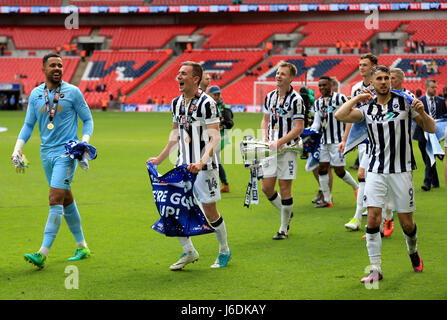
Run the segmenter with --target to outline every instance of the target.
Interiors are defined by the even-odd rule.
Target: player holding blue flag
[[[49,215],[45,228],[42,246],[37,253],[25,255],[25,260],[40,268],[44,268],[51,246],[55,240],[63,215],[75,239],[77,247],[73,256],[67,260],[71,261],[80,260],[89,256],[90,252],[84,237],[81,224],[81,218],[71,191],[71,184],[77,165],[77,160],[71,157],[63,157],[66,143],[71,140],[77,140],[78,122],[78,116],[83,121],[82,142],[88,143],[93,131],[93,119],[89,108],[80,90],[76,87],[62,80],[63,70],[63,61],[59,55],[50,53],[43,57],[43,72],[47,80],[34,89],[30,96],[24,124],[20,132],[11,158],[14,164],[19,163],[22,156],[22,149],[31,136],[36,122],[38,122],[41,140],[40,151],[42,163],[49,186]]]
[[[182,165],[174,168],[164,175],[160,175],[157,171],[156,167],[151,162],[147,162],[147,167],[153,190],[153,194],[155,203],[160,215],[160,219],[152,225],[152,229],[167,236],[178,236],[185,237],[215,232],[209,225],[202,211],[193,194],[193,187],[196,179],[196,175],[187,170],[187,165]]]
[[[217,108],[214,100],[199,88],[203,72],[201,65],[195,62],[189,61],[182,63],[176,78],[179,85],[179,90],[183,94],[173,100],[171,105],[173,116],[172,130],[168,142],[163,150],[157,157],[147,159],[154,165],[161,164],[178,145],[178,154],[176,166],[186,165],[190,172],[197,175],[193,190],[197,198],[202,205],[206,217],[214,229],[219,246],[219,254],[211,268],[221,268],[226,266],[231,257],[231,253],[227,241],[227,232],[222,216],[218,211],[216,202],[221,199],[219,186],[218,163],[216,153],[220,143],[220,131],[219,126],[220,120],[217,113]],[[178,237],[183,248],[183,252],[178,261],[170,266],[171,271],[180,270],[188,264],[199,260],[199,255],[192,242],[190,237]]]

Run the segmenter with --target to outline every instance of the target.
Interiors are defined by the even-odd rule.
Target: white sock
[[[319,180],[320,188],[322,192],[324,197],[324,201],[328,202],[329,204],[331,201],[331,194],[329,184],[329,176],[326,172],[326,174],[322,175],[319,174]]]
[[[403,232],[406,242],[409,255],[410,254],[417,252],[417,229],[415,224],[415,228],[412,234],[408,235],[404,232]]]
[[[39,252],[45,256],[46,257],[48,256],[49,252],[50,249],[46,247],[42,246],[39,250]]]
[[[354,216],[360,223],[362,220],[362,215],[364,208],[363,201],[365,186],[365,182],[363,181],[364,182],[359,182],[359,187],[357,197],[357,204],[356,211]]]
[[[273,206],[275,206],[280,212],[281,210],[281,197],[277,191],[274,196],[272,196],[269,200]]]
[[[288,199],[282,200],[281,220],[281,226],[279,230],[279,232],[284,232],[286,235],[288,232],[288,228],[290,221],[291,216],[293,209],[293,198]]]
[[[227,233],[225,223],[221,215],[215,222],[211,222],[211,226],[213,227],[215,231],[215,235],[219,245],[219,252],[221,253],[228,254],[229,252],[229,248],[227,240]]]
[[[343,181],[350,185],[353,189],[353,190],[357,190],[359,187],[359,186],[352,176],[350,174],[348,171],[345,171],[345,173],[342,179],[343,179]]]
[[[82,241],[77,243],[77,247],[87,248],[87,245],[85,240]]]
[[[371,234],[371,230],[367,228],[366,235],[366,245],[370,262],[371,265],[373,269],[381,271],[381,251],[382,241],[380,232],[377,229],[379,228],[374,228]]]
[[[182,246],[184,253],[188,254],[192,254],[195,250],[195,249],[192,242],[190,237],[177,237]]]

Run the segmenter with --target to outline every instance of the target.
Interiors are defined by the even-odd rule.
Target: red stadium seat
[[[62,2],[62,0],[0,0],[0,6],[61,6]]]
[[[198,61],[203,63],[204,70],[209,72],[215,75],[215,79],[211,81],[211,85],[217,85],[222,87],[242,74],[257,63],[261,61],[264,55],[264,51],[260,50],[249,52],[238,50],[215,50],[211,51],[207,50],[194,50],[190,53],[184,53],[169,65],[165,70],[127,100],[131,103],[145,103],[148,97],[158,97],[165,96],[169,104],[172,99],[180,94],[178,90],[178,85],[175,78],[182,61]]]
[[[26,50],[31,49],[53,49],[66,43],[70,43],[75,38],[79,36],[88,36],[91,32],[92,27],[79,27],[79,29],[71,29],[69,30],[64,27],[51,27],[43,26],[35,27],[24,26],[22,27],[0,27],[0,34],[12,38],[17,49],[22,49]],[[48,35],[52,35],[45,37],[45,41],[42,41],[42,34]]]
[[[376,32],[391,32],[396,30],[400,26],[401,22],[399,21],[379,21],[379,29],[377,30],[365,28],[364,20],[357,21],[319,21],[309,22],[298,32],[306,36],[298,45],[300,47],[335,47],[336,41],[343,41],[348,44],[351,40],[357,43],[357,41],[368,41]]]
[[[214,48],[253,48],[259,46],[271,36],[276,33],[290,33],[297,29],[301,24],[297,22],[289,22],[285,23],[251,23],[239,24],[217,25],[208,25],[204,27],[200,34],[209,38],[205,42],[202,47],[207,49]]]
[[[191,35],[197,28],[197,26],[185,26],[177,25],[161,26],[156,25],[152,26],[129,26],[107,27],[101,27],[99,35],[100,35],[112,38],[111,49],[117,50],[122,49],[160,49],[164,47],[169,40],[178,35]]]
[[[412,34],[410,40],[417,41],[425,40],[426,46],[447,46],[447,30],[445,27],[447,20],[412,20],[407,22],[407,27],[403,31]],[[436,32],[433,31],[436,30]]]
[[[168,60],[169,56],[165,51],[156,52],[152,51],[95,51],[90,60],[89,66],[84,75],[79,87],[85,94],[86,101],[92,107],[100,107],[102,98],[109,98],[110,93],[116,98],[119,89],[122,95],[126,95],[154,72]],[[95,92],[96,87],[103,83],[107,86],[105,92]],[[88,87],[90,92],[85,92]]]
[[[145,3],[144,2],[143,0],[114,0],[102,1],[96,0],[98,1],[86,0],[71,0],[70,3],[71,5],[80,6],[133,6],[141,6]]]
[[[281,61],[288,61],[294,63],[290,60],[302,61],[308,72],[307,74],[304,69],[299,69],[296,81],[305,81],[307,75],[309,81],[317,81],[318,77],[312,77],[312,74],[318,74],[320,68],[324,69],[329,68],[327,75],[336,77],[338,81],[342,81],[354,72],[355,72],[358,66],[358,56],[335,56],[331,55],[327,56],[311,56],[305,57],[292,55],[290,56],[279,55],[281,56],[273,56],[269,58],[261,64],[258,76],[246,76],[226,87],[222,91],[222,95],[226,103],[233,104],[253,104],[254,100],[254,81],[275,81],[274,76],[274,72],[277,64]],[[268,92],[262,92],[263,96]],[[331,61],[335,61],[335,63],[330,63]],[[275,87],[273,85],[270,90]],[[271,68],[268,67],[271,63]],[[257,99],[258,102],[262,99]],[[329,62],[329,67],[327,66]]]
[[[25,58],[1,57],[0,60],[0,78],[0,82],[11,82],[22,83],[25,95],[29,95],[36,85],[36,84],[45,81],[45,77],[42,71],[42,58]],[[70,57],[70,58],[63,57],[64,71],[63,79],[69,83],[79,63],[79,58]]]

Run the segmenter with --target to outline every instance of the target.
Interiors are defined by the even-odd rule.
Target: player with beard
[[[423,263],[417,249],[417,228],[413,218],[415,207],[413,175],[412,171],[416,168],[412,147],[411,130],[411,123],[413,119],[425,132],[434,133],[436,129],[434,120],[425,112],[423,103],[416,99],[410,105],[405,98],[391,91],[390,70],[385,66],[375,66],[371,72],[372,84],[375,91],[375,96],[369,88],[345,103],[337,112],[335,116],[338,120],[349,123],[366,121],[371,150],[369,154],[368,175],[365,187],[364,203],[368,210],[368,220],[366,233],[366,245],[370,263],[370,274],[360,280],[364,283],[376,282],[383,278],[381,267],[381,250],[382,244],[380,232],[382,209],[389,199],[396,210],[405,239],[412,266],[415,272],[423,272]]]
[[[47,257],[58,232],[63,216],[76,241],[77,247],[73,256],[67,260],[73,261],[83,259],[91,255],[86,243],[81,225],[81,218],[71,190],[71,184],[77,165],[77,160],[67,157],[61,157],[65,152],[65,144],[71,140],[77,140],[78,122],[78,116],[83,122],[82,141],[88,143],[93,131],[93,119],[89,108],[80,90],[76,87],[62,80],[63,72],[63,60],[58,54],[49,54],[43,57],[43,72],[47,80],[34,89],[30,96],[24,124],[20,132],[11,159],[15,162],[22,158],[22,148],[31,136],[36,122],[38,122],[41,140],[40,153],[43,166],[49,186],[49,215],[45,228],[42,246],[37,253],[25,255],[25,260],[40,268],[45,266]]]

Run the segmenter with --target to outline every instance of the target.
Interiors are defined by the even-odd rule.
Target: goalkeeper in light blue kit
[[[86,244],[81,225],[81,218],[72,194],[70,186],[77,166],[77,160],[67,156],[62,156],[65,152],[65,144],[71,140],[77,140],[78,122],[78,116],[83,121],[82,142],[88,143],[93,131],[93,121],[91,113],[80,90],[76,87],[62,80],[63,68],[63,61],[59,55],[50,53],[43,58],[43,72],[46,77],[46,82],[33,89],[29,99],[29,103],[24,124],[21,130],[11,157],[15,166],[19,168],[23,160],[22,148],[31,136],[36,122],[38,122],[41,140],[40,151],[42,163],[50,189],[49,194],[49,216],[45,227],[43,243],[40,249],[37,253],[25,255],[25,259],[39,268],[44,268],[48,254],[58,232],[63,216],[76,241],[77,247],[73,256],[67,260],[72,261],[84,259],[90,255],[90,251]],[[81,168],[88,170],[88,162],[84,159],[80,163]]]

